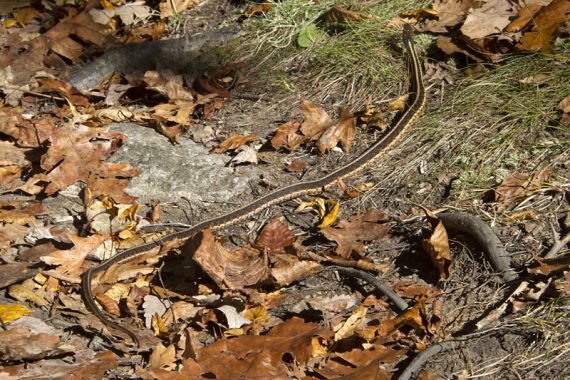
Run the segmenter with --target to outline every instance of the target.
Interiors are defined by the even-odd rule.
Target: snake
[[[229,212],[198,223],[190,227],[168,234],[149,243],[128,249],[119,253],[98,265],[87,270],[83,273],[81,281],[81,294],[86,307],[106,325],[129,336],[137,347],[140,348],[140,341],[135,333],[106,316],[96,303],[93,296],[92,284],[94,276],[104,272],[112,266],[132,261],[146,254],[150,249],[176,239],[188,239],[207,228],[218,230],[238,223],[258,213],[271,206],[285,202],[303,196],[320,194],[339,180],[357,174],[384,155],[397,143],[398,143],[419,117],[426,104],[426,91],[423,79],[423,74],[420,60],[415,49],[413,35],[414,29],[410,24],[404,24],[402,34],[402,41],[406,52],[410,76],[410,89],[407,106],[395,123],[378,140],[352,161],[327,175],[318,179],[301,182],[278,189],[265,195],[242,207]]]

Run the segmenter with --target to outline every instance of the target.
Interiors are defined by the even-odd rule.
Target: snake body
[[[109,319],[96,304],[93,298],[92,281],[94,276],[105,271],[113,265],[128,262],[142,256],[149,250],[170,240],[189,238],[206,228],[219,229],[238,223],[269,207],[301,196],[318,194],[338,180],[356,174],[385,154],[392,146],[398,142],[419,116],[426,103],[426,93],[424,85],[421,64],[414,47],[413,36],[413,28],[406,24],[403,29],[402,39],[408,58],[410,66],[411,88],[408,106],[394,125],[378,140],[353,161],[326,176],[319,179],[294,184],[269,193],[242,207],[225,214],[199,223],[189,228],[166,235],[150,243],[123,251],[97,266],[87,270],[82,277],[82,297],[87,307],[105,324],[128,335],[139,348],[140,344],[138,337],[130,330]]]

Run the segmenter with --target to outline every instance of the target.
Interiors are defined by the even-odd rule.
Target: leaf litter
[[[441,329],[441,290],[418,284],[395,284],[394,289],[415,302],[404,312],[396,315],[385,302],[368,295],[361,304],[314,322],[295,316],[281,319],[275,312],[281,302],[280,288],[318,273],[324,266],[314,257],[321,255],[325,260],[335,256],[355,266],[366,260],[367,245],[391,236],[387,213],[374,209],[337,221],[341,202],[330,200],[331,207],[321,207],[321,229],[315,235],[320,244],[334,244],[333,252],[312,252],[282,219],[271,219],[253,241],[228,248],[208,229],[193,240],[193,264],[199,275],[192,285],[199,289],[192,298],[153,284],[153,278],[162,281],[154,266],[158,259],[155,251],[143,256],[138,262],[113,266],[96,280],[96,299],[110,315],[139,318],[139,304],[144,311],[145,326],[167,344],[152,342],[152,352],[140,374],[163,378],[195,378],[197,374],[208,374],[220,379],[264,375],[278,378],[315,376],[330,379],[341,376],[357,378],[390,378],[395,364],[418,349],[422,350]],[[37,255],[49,268],[50,277],[36,276],[14,284],[16,273],[6,280],[9,295],[23,304],[1,308],[2,323],[24,321],[29,310],[22,305],[55,305],[54,293],[68,298],[86,267],[85,258],[97,250],[109,251],[104,242],[125,247],[141,242],[134,229],[140,220],[134,198],[123,192],[129,178],[138,175],[137,168],[105,161],[124,144],[126,137],[103,127],[112,121],[136,121],[156,129],[175,143],[187,129],[212,116],[229,97],[236,81],[243,79],[238,62],[202,74],[190,87],[181,75],[159,68],[138,78],[120,77],[94,92],[82,94],[58,78],[70,63],[78,63],[85,52],[115,47],[123,36],[113,27],[136,25],[150,16],[150,7],[140,4],[109,5],[107,9],[57,8],[68,16],[38,32],[37,23],[48,22],[35,7],[16,7],[3,27],[20,29],[0,58],[1,87],[12,90],[0,100],[0,131],[5,136],[0,163],[0,184],[39,198],[56,196],[78,182],[86,184],[84,200],[89,229],[60,231],[55,228],[49,239],[58,244]],[[420,30],[447,34],[453,28],[462,38],[440,36],[437,44],[446,54],[462,54],[478,62],[498,62],[508,51],[550,51],[568,12],[567,2],[557,0],[520,5],[493,0],[477,6],[458,1],[435,1],[432,8],[400,15],[401,19],[415,19]],[[46,333],[15,326],[0,334],[12,372],[34,376],[39,367],[15,364],[22,360],[50,360],[53,356],[74,355],[75,365],[57,364],[63,373],[103,378],[105,371],[118,367],[117,356],[107,349],[97,355],[85,348],[85,342],[74,335],[70,344],[61,341],[59,330]],[[283,123],[269,141],[273,149],[293,151],[315,146],[322,155],[340,146],[347,153],[352,147],[362,113],[341,109],[336,123],[319,104],[304,100],[299,104],[304,118]],[[25,246],[31,230],[43,225],[41,202],[28,206],[2,205],[1,247]],[[534,193],[551,177],[548,171],[520,173],[507,177],[495,191],[497,203],[508,203]],[[442,279],[449,276],[450,259],[445,230],[434,214],[425,210],[433,233],[423,242]],[[257,163],[256,151],[248,144],[266,139],[253,135],[232,135],[213,149],[216,154],[236,150],[235,163]],[[551,283],[550,278],[523,294],[521,290],[509,300],[515,312],[539,300]],[[369,15],[335,6],[323,15],[322,22],[345,24],[367,19]],[[567,263],[536,261],[540,264],[528,272],[544,275],[565,272],[557,287],[562,291],[568,288]],[[167,19],[194,4],[194,0],[161,3],[160,16]],[[31,117],[22,112],[23,106],[52,96],[51,106]],[[226,318],[217,318],[206,301],[214,291],[216,300],[233,298],[235,302],[216,307]],[[136,38],[158,37],[160,26],[139,29]],[[272,11],[265,3],[244,13],[249,17]],[[186,252],[189,248],[176,241],[163,246],[161,255],[175,248]],[[367,113],[367,124],[381,126],[375,111]],[[83,329],[97,319],[74,316]],[[303,36],[306,49],[317,41],[316,34]],[[568,115],[565,99],[561,100],[562,121]],[[300,161],[289,170],[302,171],[307,167]],[[131,278],[135,280],[131,285],[116,282]],[[146,101],[162,97],[158,105]],[[143,96],[133,96],[141,88]]]

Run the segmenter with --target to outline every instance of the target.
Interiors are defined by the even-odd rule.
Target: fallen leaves
[[[292,151],[304,143],[315,141],[320,153],[323,154],[332,149],[340,142],[345,152],[349,150],[355,137],[356,129],[356,118],[352,113],[345,109],[340,109],[340,119],[336,124],[321,106],[308,101],[302,101],[300,105],[304,118],[303,122],[296,120],[291,120],[279,127],[271,141],[271,145],[275,149],[285,148]]]
[[[429,237],[422,240],[422,244],[439,273],[441,279],[446,279],[450,276],[451,262],[451,258],[449,246],[449,242],[447,232],[441,220],[438,219],[437,216],[427,209],[423,208],[432,231]]]
[[[241,288],[252,285],[256,285],[268,277],[268,258],[266,254],[250,248],[244,247],[236,252],[231,252],[216,241],[211,231],[207,229],[201,233],[200,244],[194,255],[194,259],[202,268],[216,283],[220,287],[226,286],[233,289]]]
[[[520,199],[529,195],[533,192],[538,190],[547,183],[550,177],[550,172],[546,170],[542,170],[537,172],[529,174],[530,173],[515,173],[507,177],[503,181],[495,190],[495,200],[498,202],[509,203]]]
[[[389,228],[383,222],[387,222],[387,214],[375,209],[373,209],[367,212],[351,217],[347,220],[343,220],[337,223],[337,227],[328,227],[322,230],[323,235],[328,239],[337,243],[336,253],[343,258],[359,258],[364,251],[365,247],[364,243],[379,239],[388,234]]]
[[[45,256],[40,257],[42,261],[50,265],[60,266],[56,270],[56,271],[79,281],[80,276],[83,272],[82,265],[86,256],[101,245],[107,238],[107,236],[95,235],[85,238],[78,237],[68,233],[68,237],[73,243],[75,248],[68,250],[61,250],[55,251]]]
[[[501,59],[502,54],[515,50],[531,52],[543,51],[547,52],[551,50],[551,44],[561,31],[567,20],[567,16],[570,12],[570,5],[567,0],[556,0],[540,2],[529,2],[515,3],[503,0],[492,0],[484,2],[477,2],[454,0],[434,0],[432,9],[404,13],[391,21],[394,25],[415,19],[418,24],[416,28],[421,31],[428,31],[438,33],[447,33],[458,28],[460,34],[450,33],[450,37],[442,36],[437,39],[437,46],[447,54],[460,53],[478,62],[496,62]]]

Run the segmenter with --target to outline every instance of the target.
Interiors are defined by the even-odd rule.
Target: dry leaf
[[[255,4],[246,8],[243,12],[243,15],[248,18],[253,16],[262,15],[268,12],[272,9],[273,5],[274,4],[268,3],[262,3],[260,4]]]
[[[71,122],[52,133],[50,140],[51,144],[47,152],[41,159],[41,167],[45,172],[33,176],[23,185],[17,188],[31,194],[37,194],[44,190],[47,195],[52,195],[74,183],[80,181],[84,181],[96,196],[103,193],[107,193],[115,199],[122,202],[132,202],[133,197],[126,195],[123,191],[127,184],[128,178],[138,175],[139,171],[126,164],[103,162],[126,142],[126,136],[119,133],[97,128],[90,128]]]
[[[544,259],[535,256],[534,258],[538,265],[527,269],[528,273],[535,273],[545,275],[549,275],[553,272],[568,269],[570,268],[570,257],[566,256],[558,257],[554,259]]]
[[[361,21],[367,19],[369,16],[363,13],[359,12],[352,11],[337,5],[333,5],[330,10],[321,15],[319,19],[327,23],[347,23]]]
[[[357,259],[364,250],[364,242],[376,240],[386,235],[390,229],[387,226],[380,223],[387,221],[387,214],[375,209],[373,209],[367,212],[350,217],[348,220],[341,220],[338,224],[336,228],[329,227],[322,230],[323,235],[328,239],[337,243],[336,253],[342,257],[347,258],[354,255]]]
[[[271,269],[271,275],[275,280],[278,285],[283,286],[307,277],[317,272],[323,268],[318,262],[306,260],[299,260],[299,258],[290,254],[272,254],[271,257],[273,265]]]
[[[3,323],[7,323],[14,320],[32,313],[32,310],[28,309],[26,306],[17,304],[0,304],[0,319]]]
[[[234,306],[224,305],[217,308],[217,310],[221,311],[225,317],[227,322],[227,327],[231,329],[235,329],[251,323],[251,321],[240,314]]]
[[[298,160],[294,160],[287,166],[287,170],[291,172],[302,172],[309,166],[308,162],[300,159],[296,159]]]
[[[193,258],[210,277],[215,281],[218,286],[226,286],[232,289],[236,289],[257,284],[267,278],[269,274],[268,261],[267,254],[249,247],[242,247],[239,251],[231,252],[216,241],[210,229],[206,229],[200,235],[201,237],[200,244],[193,257]]]
[[[260,305],[257,306],[252,308],[248,308],[244,313],[244,317],[246,318],[253,323],[262,324],[268,321],[269,319],[269,315],[267,310],[264,306]]]
[[[330,199],[326,199],[324,208],[326,211],[322,217],[320,223],[316,226],[322,229],[326,228],[330,226],[336,222],[340,209],[340,202]]]
[[[267,223],[259,234],[256,243],[272,252],[283,252],[284,248],[292,244],[296,239],[296,238],[288,227],[278,218],[274,218]]]
[[[516,18],[511,21],[509,25],[504,30],[511,33],[517,32],[523,29],[533,18],[536,14],[543,6],[542,4],[531,4],[527,6],[520,8]]]
[[[249,146],[243,146],[238,149],[238,154],[229,161],[233,164],[247,164],[249,163],[254,164],[258,164],[257,152],[255,149]]]
[[[393,319],[381,322],[378,331],[378,336],[387,336],[394,331],[404,325],[408,325],[423,331],[427,331],[427,318],[425,306],[425,297],[420,297],[415,305],[410,308]]]
[[[144,80],[147,84],[149,88],[153,89],[167,96],[172,101],[181,101],[192,104],[194,103],[194,96],[189,90],[184,87],[184,80],[182,75],[177,75],[170,71],[164,70],[162,71],[147,71],[144,75]]]
[[[471,6],[471,2],[469,1],[464,2],[460,0],[433,0],[433,11],[428,14],[429,16],[424,19],[416,28],[420,31],[429,31],[437,33],[447,33],[448,31],[447,27],[453,27],[459,25],[466,17],[467,13]]]
[[[463,54],[472,59],[476,62],[483,62],[484,60],[473,52],[469,50],[460,47],[449,37],[441,36],[437,38],[436,44],[438,48],[442,50],[445,54],[450,55],[457,53]]]
[[[343,339],[347,337],[353,333],[365,320],[366,315],[368,308],[361,305],[354,309],[350,317],[346,321],[336,328],[334,328],[335,332],[334,341],[338,341]]]
[[[471,9],[460,30],[466,36],[473,40],[483,38],[492,34],[497,34],[502,32],[503,30],[510,22],[509,18],[515,14],[515,8],[508,2],[501,0],[489,0],[480,7]]]
[[[300,132],[301,122],[297,120],[292,120],[282,125],[276,130],[275,135],[272,139],[271,142],[272,147],[275,149],[285,148],[291,151],[295,149],[307,139],[306,137],[299,133]]]
[[[118,302],[114,300],[109,296],[104,293],[99,293],[95,295],[95,298],[105,311],[110,314],[115,316],[119,316],[121,315]]]
[[[66,236],[74,243],[74,247],[69,250],[60,250],[53,252],[48,255],[41,257],[41,260],[47,264],[60,266],[54,270],[55,271],[77,279],[78,281],[83,272],[82,265],[86,256],[102,244],[106,240],[106,236],[95,235],[85,238],[73,235],[72,233],[67,233]]]
[[[315,140],[319,138],[323,132],[333,124],[333,121],[323,108],[319,105],[308,101],[301,101],[300,106],[304,116],[304,119],[300,127],[302,134],[308,138]]]
[[[125,25],[132,27],[135,23],[139,23],[148,21],[152,14],[152,9],[148,6],[145,5],[138,2],[128,4],[124,4],[116,8],[99,10],[94,8],[89,10],[89,13],[95,22],[104,25],[110,24],[112,18],[116,17],[120,18],[121,22]]]
[[[422,245],[427,253],[428,253],[433,263],[437,268],[439,272],[440,278],[445,279],[449,277],[451,266],[451,255],[450,253],[448,236],[442,222],[429,210],[422,207],[426,215],[428,221],[431,227],[432,232],[429,238],[422,240]]]
[[[90,103],[88,99],[82,95],[80,92],[67,82],[60,80],[43,79],[38,81],[38,82],[49,89],[54,90],[63,95],[71,104],[85,107],[89,107]]]
[[[340,119],[338,123],[327,128],[317,141],[317,146],[321,154],[323,154],[327,151],[335,147],[340,141],[344,151],[348,152],[354,139],[356,132],[356,118],[351,112],[343,108],[340,111]]]
[[[29,301],[33,303],[38,306],[46,306],[48,303],[45,298],[45,293],[44,289],[40,286],[32,279],[27,279],[21,284],[17,284],[10,286],[8,290],[8,294],[15,299],[23,303],[24,302]]]
[[[160,342],[154,348],[149,358],[148,363],[148,367],[156,369],[161,368],[168,370],[172,370],[176,368],[176,347],[173,343],[167,347],[163,346]]]
[[[401,111],[405,109],[408,99],[410,94],[405,94],[388,103],[388,109],[391,111]]]
[[[559,32],[559,28],[567,22],[567,15],[570,14],[570,2],[567,0],[553,0],[550,4],[544,7],[532,18],[533,26],[532,31],[525,33],[519,42],[516,47],[520,50],[535,52],[541,50],[546,52],[550,51],[552,42]]]
[[[247,143],[260,140],[259,136],[253,135],[241,135],[237,134],[231,136],[227,138],[215,148],[212,151],[212,153],[220,154],[225,152],[229,150],[234,150]]]
[[[546,170],[542,170],[531,174],[525,173],[516,173],[511,175],[504,179],[502,183],[495,190],[495,200],[498,202],[511,202],[526,196],[535,191],[541,188],[541,186],[550,179],[550,173]]]

